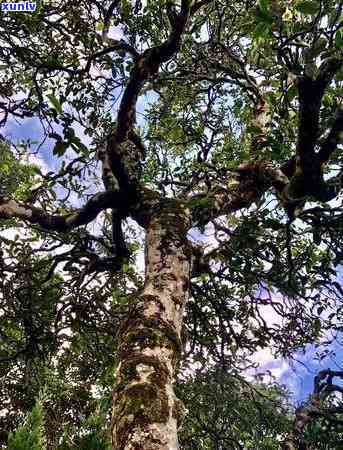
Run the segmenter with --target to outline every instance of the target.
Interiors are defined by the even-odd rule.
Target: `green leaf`
[[[62,106],[59,100],[52,94],[48,94],[47,97],[50,101],[50,102],[56,111],[60,114],[64,113],[63,112]]]
[[[200,208],[204,208],[204,209],[211,206],[213,202],[213,200],[207,197],[198,197],[191,199],[188,203],[188,207],[191,209]]]
[[[339,81],[343,81],[343,69],[339,69],[341,70],[338,70],[336,77],[337,80]]]
[[[312,56],[315,57],[322,53],[326,48],[328,42],[326,38],[322,37],[320,37],[315,43],[313,48],[312,51]]]
[[[295,6],[295,9],[299,12],[303,14],[309,15],[313,15],[317,13],[319,9],[320,6],[318,2],[314,1],[300,1],[302,2],[298,2]]]
[[[57,156],[63,156],[67,149],[70,143],[62,141],[58,141],[58,143],[57,141],[53,150],[53,154]]]
[[[8,450],[44,450],[46,449],[44,433],[44,412],[41,404],[38,401],[27,417],[24,423],[19,427],[15,433],[10,433],[8,440]]]
[[[321,330],[321,323],[320,319],[316,318],[314,321],[314,331],[315,335],[317,335],[318,336]]]
[[[37,166],[33,166],[32,169],[33,173],[38,175],[42,175],[42,173],[39,167]]]
[[[256,25],[256,26],[253,33],[255,38],[264,38],[268,36],[270,30],[268,26],[265,22],[261,22]]]
[[[252,134],[254,135],[262,133],[261,132],[261,128],[257,126],[253,125],[251,125],[247,127],[247,133]]]
[[[322,102],[324,106],[329,107],[333,105],[334,101],[331,95],[329,94],[325,94],[323,97],[323,98]]]
[[[339,28],[341,29],[338,29],[335,35],[335,46],[338,48],[343,48],[343,28]]]
[[[75,140],[75,132],[73,128],[69,127],[68,128],[64,130],[64,134],[65,138],[71,141],[73,141],[74,138]]]
[[[284,228],[284,225],[280,222],[278,220],[271,218],[267,218],[264,224],[265,226],[270,228],[276,231]]]
[[[259,5],[260,3],[260,7],[263,12],[268,13],[269,8],[270,4],[270,1],[268,0],[260,0]]]
[[[84,153],[87,153],[88,151],[88,150],[87,146],[83,144],[79,138],[75,138],[71,140],[71,143],[74,150],[78,153],[81,151]]]
[[[288,89],[287,93],[287,97],[288,101],[292,102],[291,101],[297,96],[298,90],[297,92],[297,87],[294,85],[293,85]]]

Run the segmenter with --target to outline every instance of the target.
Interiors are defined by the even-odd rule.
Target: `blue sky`
[[[296,403],[300,403],[308,398],[308,395],[312,393],[314,377],[319,371],[324,369],[341,370],[343,369],[341,362],[343,361],[343,349],[339,344],[334,344],[329,348],[336,354],[333,356],[329,356],[320,361],[317,360],[315,356],[316,349],[311,345],[307,346],[306,351],[295,354],[295,360],[289,364],[289,368],[282,374],[279,381],[288,386],[293,393],[292,398]]]
[[[29,139],[32,141],[36,141],[40,144],[43,138],[43,132],[41,122],[36,118],[28,118],[24,120],[10,120],[7,124],[2,134],[16,144],[23,140]],[[37,155],[41,158],[46,165],[52,170],[56,169],[57,165],[57,160],[52,153],[52,149],[55,141],[53,139],[47,138],[43,143]],[[39,146],[33,144],[32,149],[34,150]]]

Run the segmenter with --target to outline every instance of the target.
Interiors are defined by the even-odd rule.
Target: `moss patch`
[[[125,359],[129,358],[131,353],[137,351],[135,348],[137,347],[142,350],[146,348],[164,347],[171,350],[179,356],[182,350],[182,343],[177,333],[171,328],[159,328],[160,323],[157,324],[151,323],[149,327],[145,324],[133,328],[122,336],[119,348],[119,356],[121,359]]]
[[[118,395],[114,409],[114,414],[116,426],[116,432],[118,445],[118,450],[124,448],[130,436],[134,430],[139,429],[143,431],[145,426],[154,423],[166,423],[169,417],[169,410],[168,397],[165,389],[149,383],[143,383],[134,385],[126,389],[123,393]]]
[[[120,375],[121,383],[116,387],[116,391],[118,392],[133,381],[138,380],[138,376],[136,368],[139,364],[143,364],[154,368],[154,372],[149,376],[149,381],[161,387],[166,385],[169,380],[169,372],[167,366],[162,362],[156,359],[155,357],[143,355],[141,353],[137,354],[132,354],[129,360],[126,360],[122,365],[120,371]]]

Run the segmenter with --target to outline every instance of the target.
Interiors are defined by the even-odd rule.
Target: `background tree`
[[[178,371],[215,364],[226,370],[244,371],[253,364],[250,358],[257,349],[271,347],[275,354],[285,355],[340,328],[342,290],[336,272],[342,259],[342,197],[342,154],[340,144],[343,124],[342,95],[342,3],[338,1],[271,1],[222,3],[218,1],[142,2],[85,0],[79,4],[63,0],[57,4],[40,3],[35,14],[1,14],[1,126],[26,118],[42,125],[42,142],[11,142],[7,127],[1,149],[8,160],[0,196],[0,216],[3,228],[21,227],[18,241],[2,237],[2,329],[4,346],[1,350],[7,404],[15,372],[26,375],[28,391],[39,363],[48,355],[50,368],[58,386],[61,363],[69,372],[68,388],[82,387],[64,398],[64,405],[82,400],[83,405],[75,409],[60,407],[74,424],[78,419],[76,412],[91,403],[90,387],[115,374],[112,419],[113,449],[141,448],[177,449],[177,425],[181,421],[183,407],[174,394],[173,381]],[[49,171],[37,167],[17,170],[20,158],[34,153],[49,160]],[[135,265],[142,233],[145,241],[145,272],[143,277]],[[19,193],[16,177],[33,184]],[[71,354],[82,360],[74,373]],[[44,379],[41,371],[36,372],[37,383]],[[209,232],[212,241],[203,245]]]
[[[43,450],[45,447],[45,440],[44,436],[45,432],[44,427],[44,414],[42,406],[38,401],[32,411],[28,416],[25,423],[17,430],[15,434],[10,433],[8,441],[8,450]]]
[[[310,450],[314,448],[323,450],[333,448],[339,450],[342,446],[342,415],[343,411],[342,404],[342,397],[343,391],[342,387],[339,383],[343,375],[343,371],[336,371],[328,369],[320,371],[314,379],[314,387],[312,395],[301,405],[296,409],[293,427],[282,445],[285,450],[299,449]]]
[[[291,429],[290,422],[292,410],[288,400],[288,394],[283,387],[273,382],[266,384],[257,379],[250,383],[238,375],[229,374],[221,369],[217,369],[203,374],[197,374],[183,383],[179,383],[177,389],[178,394],[182,399],[188,410],[181,428],[180,439],[180,448],[192,450],[223,449],[245,449],[276,450],[280,448],[281,438]]]

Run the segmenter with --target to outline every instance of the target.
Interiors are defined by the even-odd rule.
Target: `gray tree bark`
[[[177,427],[184,407],[174,394],[173,383],[182,349],[181,333],[184,309],[188,296],[190,276],[190,252],[186,236],[189,219],[187,211],[175,201],[167,200],[164,208],[152,216],[146,227],[146,271],[144,288],[132,301],[129,314],[121,324],[119,351],[119,366],[117,372],[117,385],[114,392],[112,431],[113,448],[117,450],[178,450]]]

